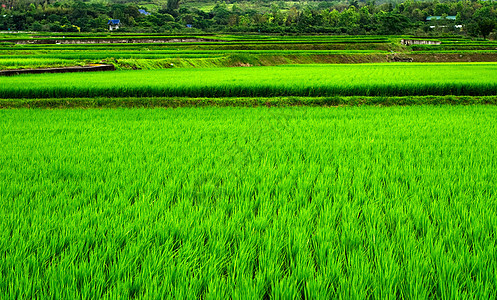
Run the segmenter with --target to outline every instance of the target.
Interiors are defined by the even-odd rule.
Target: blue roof
[[[425,19],[428,21],[433,20],[441,20],[442,18],[442,16],[429,16]],[[446,16],[445,20],[456,20],[456,16]]]
[[[138,9],[139,13],[142,14],[146,15],[150,15],[152,14],[143,9]]]
[[[120,20],[118,19],[112,19],[108,21],[108,25],[118,25],[120,24]]]

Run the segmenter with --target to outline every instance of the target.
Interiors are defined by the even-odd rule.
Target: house
[[[152,14],[143,9],[138,9],[139,13],[146,16],[150,15]]]
[[[442,16],[428,16],[426,19],[426,21],[438,20],[442,20]],[[454,21],[456,20],[456,16],[446,16],[445,19],[446,20]]]
[[[452,21],[456,21],[456,16],[446,16],[444,19],[443,16],[428,16],[426,19],[426,21],[438,21],[443,20]],[[436,25],[434,25],[428,26],[432,29],[439,28],[444,28],[449,27],[445,25],[439,26],[441,25],[434,26]],[[454,25],[454,28],[458,29],[462,29],[462,25]]]
[[[108,21],[109,29],[110,31],[119,29],[120,25],[120,20],[118,19],[112,19]]]

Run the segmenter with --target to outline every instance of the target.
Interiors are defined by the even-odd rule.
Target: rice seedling
[[[25,57],[18,57],[0,58],[0,69],[15,69],[34,68],[55,67],[74,66],[80,63],[74,60],[51,58],[33,58],[23,56]]]
[[[497,108],[493,106],[412,106],[408,107],[274,108],[209,108],[85,110],[0,110],[0,298],[182,298],[469,298],[492,299],[497,298],[495,233],[497,229]]]
[[[251,97],[304,96],[319,97],[328,96],[402,96],[449,95],[483,96],[497,94],[497,63],[464,63],[450,64],[374,64],[352,65],[319,65],[237,68],[177,69],[146,71],[129,71],[98,73],[24,75],[16,77],[0,78],[0,98],[54,98],[77,97]]]

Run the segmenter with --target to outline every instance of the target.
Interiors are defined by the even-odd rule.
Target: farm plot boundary
[[[359,96],[345,97],[274,97],[268,98],[264,97],[252,98],[235,97],[227,98],[196,98],[174,97],[163,97],[141,98],[136,97],[122,98],[108,98],[104,97],[88,98],[57,98],[23,99],[0,99],[0,109],[38,108],[43,109],[99,108],[147,108],[164,107],[168,108],[187,107],[207,107],[211,106],[218,107],[257,107],[261,106],[272,107],[303,106],[360,106],[364,105],[379,106],[437,105],[497,105],[497,96],[418,96],[396,97],[363,97]]]

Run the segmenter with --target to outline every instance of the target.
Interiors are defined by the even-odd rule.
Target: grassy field
[[[55,98],[78,97],[262,97],[289,96],[402,96],[449,95],[460,95],[481,96],[497,94],[497,63],[433,64],[399,63],[389,64],[320,65],[236,68],[177,69],[146,71],[131,71],[88,73],[25,75],[0,79],[0,98]]]
[[[469,298],[492,299],[497,297],[497,250],[495,236],[497,229],[497,108],[493,106],[411,106],[407,107],[277,108],[210,108],[83,110],[0,110],[0,295],[2,299],[29,298],[81,298],[86,299],[136,297],[159,298],[323,298]]]

